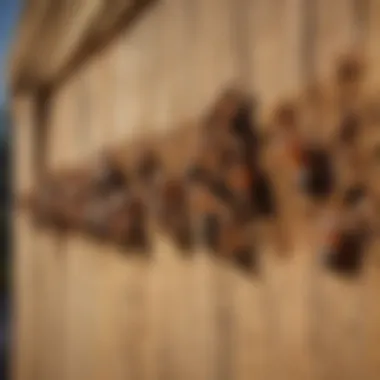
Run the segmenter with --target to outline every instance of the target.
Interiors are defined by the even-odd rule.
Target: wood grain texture
[[[332,3],[325,0],[315,0],[315,14],[316,18],[315,43],[316,55],[315,53],[316,67],[316,73],[317,77],[323,80],[329,77],[331,71],[340,55],[344,54],[355,46],[355,32],[354,3],[350,0],[339,0]]]
[[[379,72],[380,50],[378,42],[380,31],[379,21],[380,15],[380,5],[378,1],[374,0],[370,0],[368,7],[369,8],[368,15],[368,26],[366,44],[367,48],[365,52],[368,58],[369,74],[369,84],[371,84],[373,89],[378,92],[377,88],[380,80]]]
[[[34,255],[35,250],[34,239],[35,232],[32,226],[32,222],[29,216],[17,211],[13,213],[13,227],[14,251],[12,263],[13,281],[12,286],[13,308],[13,325],[11,359],[12,359],[11,368],[12,378],[19,380],[32,380],[37,379],[36,374],[37,338],[35,327],[36,313],[35,306],[35,302],[39,295],[36,291],[35,282],[35,259]]]
[[[154,231],[154,247],[149,260],[71,233],[61,241],[51,232],[35,232],[26,215],[15,214],[15,305],[16,331],[15,380],[79,379],[183,380],[313,379],[377,379],[379,375],[380,308],[377,299],[380,276],[376,259],[378,247],[373,246],[364,276],[349,283],[325,272],[319,261],[320,244],[315,234],[315,226],[306,224],[294,184],[294,170],[285,164],[271,170],[278,195],[286,206],[280,210],[294,245],[288,260],[278,257],[271,243],[259,247],[262,264],[260,276],[242,273],[230,265],[214,259],[206,249],[195,247],[190,258],[184,258],[162,232]],[[142,139],[155,139],[171,171],[176,173],[190,156],[198,135],[199,119],[228,84],[237,83],[260,97],[262,118],[267,121],[278,101],[298,93],[306,82],[304,1],[300,0],[195,0],[163,0],[153,6],[132,29],[93,59],[55,94],[48,146],[49,166],[53,169],[84,161],[106,148],[128,139],[132,145],[119,154],[125,161],[144,145]],[[308,79],[326,79],[331,73],[337,56],[355,45],[357,28],[353,2],[346,0],[313,0],[315,31],[309,38],[315,69]],[[17,188],[26,189],[33,183],[31,161],[25,158],[32,154],[30,123],[31,107],[29,100],[15,100]],[[378,77],[378,1],[371,0],[367,46],[370,72],[367,91],[376,92]],[[329,113],[335,104],[329,97],[322,120],[333,125],[335,116]]]
[[[14,243],[13,247],[12,266],[13,328],[12,335],[11,364],[10,368],[13,378],[17,380],[25,379],[30,380],[36,379],[37,335],[35,329],[36,315],[35,301],[39,296],[35,284],[36,277],[34,255],[36,250],[34,238],[35,232],[32,220],[23,210],[14,209],[11,216],[13,231],[12,238]],[[13,131],[12,169],[14,174],[12,187],[17,194],[31,189],[34,182],[34,176],[33,157],[35,153],[35,148],[33,144],[34,133],[33,126],[33,117],[34,105],[32,97],[26,96],[15,99],[12,112],[15,125]]]
[[[316,361],[317,363],[318,375],[328,379],[334,379],[338,376],[349,379],[357,378],[360,374],[359,368],[364,368],[359,365],[360,351],[356,343],[360,338],[363,328],[359,315],[362,284],[362,279],[347,281],[322,269],[318,264],[318,258],[321,253],[321,244],[317,242],[312,248],[316,270],[313,284],[314,290],[313,294],[315,313],[319,310],[320,320],[313,318],[313,328],[315,332]],[[322,0],[315,2],[316,9],[315,49],[315,77],[323,81],[332,77],[334,81],[336,63],[341,55],[354,50],[357,46],[358,24],[356,23],[354,2],[343,0],[331,4]],[[331,90],[330,109],[326,114],[330,113],[333,121],[335,116],[331,112],[332,107],[337,107],[337,89],[333,84]],[[339,28],[335,27],[339,22]]]
[[[252,39],[251,46],[253,57],[253,73],[254,89],[260,97],[263,115],[266,116],[278,100],[286,96],[290,96],[296,93],[302,82],[302,73],[301,46],[302,42],[301,17],[301,2],[294,0],[289,0],[281,2],[273,1],[264,1],[252,2],[250,12],[252,31]]]

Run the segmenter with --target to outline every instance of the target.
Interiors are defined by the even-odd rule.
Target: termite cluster
[[[32,210],[37,223],[61,230],[82,231],[102,240],[113,242],[130,250],[148,252],[152,250],[154,231],[170,236],[179,251],[189,257],[200,245],[216,256],[230,260],[246,270],[258,269],[258,252],[262,237],[258,226],[263,222],[271,225],[270,239],[277,242],[276,251],[283,256],[291,251],[291,242],[286,230],[286,223],[283,204],[294,198],[302,199],[302,219],[311,226],[321,219],[330,228],[318,243],[325,254],[324,264],[336,272],[353,273],[361,266],[364,241],[378,232],[378,212],[380,186],[375,184],[379,182],[380,122],[380,102],[376,97],[366,94],[364,65],[358,60],[349,56],[338,63],[334,78],[327,85],[313,84],[304,89],[301,97],[281,102],[267,120],[258,117],[259,105],[255,98],[235,89],[226,90],[203,119],[199,128],[197,148],[182,165],[180,174],[170,173],[158,149],[150,148],[142,151],[128,164],[110,154],[104,154],[88,167],[47,176],[28,200],[28,205]],[[277,189],[278,178],[286,184],[285,196]]]

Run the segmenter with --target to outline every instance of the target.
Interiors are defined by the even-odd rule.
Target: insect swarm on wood
[[[315,125],[316,116],[313,109],[307,109],[304,116],[310,116],[310,111],[313,118],[307,122],[311,122],[309,130],[305,131],[305,135],[301,138],[301,135],[295,131],[294,124],[299,132],[300,126],[300,121],[294,121],[298,116],[291,112],[287,111],[282,111],[284,119],[287,120],[289,125],[293,125],[292,131],[293,135],[292,140],[293,159],[296,164],[296,175],[298,188],[306,201],[306,213],[309,215],[314,215],[316,209],[323,205],[327,204],[335,189],[336,181],[334,160],[333,162],[331,144],[326,143],[322,132],[316,128],[322,129],[324,125]]]

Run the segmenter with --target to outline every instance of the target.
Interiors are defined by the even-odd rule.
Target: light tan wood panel
[[[280,205],[280,215],[287,230],[288,237],[295,242],[289,258],[285,260],[279,252],[264,252],[266,307],[271,318],[267,318],[268,340],[272,351],[269,365],[271,378],[285,378],[290,379],[313,378],[313,355],[309,341],[310,333],[310,310],[308,306],[308,298],[307,283],[309,278],[311,253],[300,238],[296,222],[300,215],[294,182],[294,172],[285,168],[285,163],[284,168],[272,171],[273,179]],[[266,119],[278,101],[295,95],[301,88],[305,80],[304,73],[303,40],[304,36],[303,23],[303,2],[295,0],[279,1],[253,1],[250,12],[252,28],[253,70],[253,81],[262,106],[262,117]],[[273,330],[278,334],[276,340]]]
[[[215,262],[206,249],[200,247],[195,249],[192,260],[183,269],[183,283],[189,294],[187,304],[188,315],[183,319],[187,325],[188,341],[188,358],[191,370],[187,372],[188,378],[209,379],[233,378],[232,370],[233,362],[232,352],[234,348],[230,338],[233,333],[231,324],[221,321],[227,308],[227,317],[232,311],[233,305],[231,300],[224,292],[225,287],[230,285],[230,268]],[[204,117],[205,113],[224,89],[232,84],[237,78],[236,58],[233,43],[233,25],[230,13],[232,4],[228,1],[217,2],[213,0],[193,2],[187,13],[192,22],[189,26],[193,36],[189,45],[190,61],[193,66],[189,68],[189,81],[186,86],[188,96],[183,97],[183,101],[187,102],[194,113],[194,118]]]
[[[262,104],[263,115],[267,115],[279,98],[291,96],[295,94],[302,83],[302,55],[301,48],[302,44],[301,1],[295,0],[289,0],[280,2],[272,0],[270,1],[262,1],[252,2],[249,13],[250,14],[251,32],[252,36],[250,45],[252,50],[253,57],[252,70],[254,88]]]
[[[94,310],[93,303],[95,299],[92,280],[92,262],[89,257],[84,238],[74,233],[70,233],[65,236],[61,254],[63,262],[60,268],[63,279],[63,285],[61,307],[63,306],[63,322],[65,357],[63,375],[65,379],[89,379],[94,377],[93,343],[92,336],[94,332]],[[60,166],[75,168],[89,154],[86,145],[88,138],[88,120],[85,116],[86,104],[83,100],[83,96],[87,96],[86,85],[83,80],[81,72],[67,82],[57,97],[57,111],[58,115],[56,128],[61,134],[61,149],[57,160]]]
[[[34,140],[36,129],[34,121],[35,113],[35,103],[33,93],[21,95],[14,99],[12,105],[12,118],[14,125],[13,131],[14,135],[13,142],[13,165],[14,173],[13,182],[16,193],[28,191],[34,183],[34,174],[33,159],[35,152]]]
[[[198,311],[200,316],[207,318],[203,313],[204,305],[194,304],[196,300],[194,279],[199,268],[192,258],[181,257],[189,253],[181,253],[170,241],[165,244],[159,244],[155,250],[157,257],[157,264],[156,271],[162,271],[166,273],[165,282],[160,285],[165,292],[161,295],[162,305],[161,316],[157,316],[164,324],[162,328],[163,334],[159,334],[162,351],[162,366],[159,373],[159,377],[175,379],[209,378],[205,363],[199,356],[200,352],[204,353],[208,359],[209,348],[203,346],[201,335],[209,336],[209,332],[204,329],[204,321],[194,330],[194,314]],[[196,87],[201,86],[195,78],[196,73],[194,52],[195,37],[193,33],[197,33],[198,2],[189,2],[185,0],[177,1],[168,0],[163,2],[160,11],[160,27],[162,31],[160,38],[160,45],[163,50],[157,73],[164,72],[164,77],[157,76],[159,88],[163,87],[167,106],[167,124],[162,123],[162,118],[165,108],[157,113],[159,120],[156,130],[166,133],[176,133],[175,128],[183,128],[186,121],[193,119],[194,103],[194,96],[200,93]],[[171,160],[179,160],[178,155],[172,153]],[[171,163],[169,158],[167,166],[174,167]],[[160,107],[162,103],[158,102],[156,106]],[[197,307],[201,307],[197,311],[193,311]],[[169,239],[166,235],[163,239]]]
[[[42,360],[50,357],[51,364],[47,366],[49,372],[46,373],[47,378],[65,379],[70,378],[70,354],[72,350],[69,338],[67,304],[69,274],[68,267],[70,253],[69,246],[69,236],[64,233],[58,233],[52,230],[40,228],[38,234],[39,253],[37,259],[40,263],[40,283],[42,295],[41,300],[41,313],[45,314],[41,322],[41,326],[44,330],[45,350]],[[47,166],[52,171],[65,167],[72,167],[75,163],[75,157],[72,153],[74,142],[72,138],[75,127],[72,115],[75,102],[75,89],[69,81],[55,93],[51,103],[46,158]]]
[[[133,258],[134,252],[125,251],[121,252],[111,245],[103,244],[96,247],[92,245],[92,259],[94,263],[94,275],[96,286],[96,318],[95,346],[96,375],[100,380],[106,376],[116,379],[131,378],[141,379],[146,377],[145,356],[147,339],[143,338],[147,314],[146,308],[148,268],[146,263]],[[103,102],[104,93],[89,92],[92,98],[90,140],[89,142],[95,153],[112,142],[129,139],[135,139],[142,133],[144,125],[143,112],[149,112],[144,86],[144,78],[149,67],[149,42],[148,38],[151,25],[143,18],[141,22],[137,22],[129,34],[118,41],[119,56],[114,61],[107,55],[113,51],[105,51],[104,56],[99,57],[94,68],[92,81],[100,76],[99,81],[104,85],[98,84],[98,88],[110,85],[105,78],[112,77],[112,70],[116,70],[119,78],[125,78],[116,89],[118,98],[112,100],[117,101],[122,100],[123,104],[118,103],[117,118],[113,118],[112,102]],[[107,91],[108,95],[112,97],[112,91]],[[97,110],[102,107],[101,113]]]
[[[364,328],[364,333],[358,343],[358,348],[359,354],[358,359],[362,365],[362,370],[361,375],[366,378],[371,379],[378,379],[380,372],[379,358],[380,330],[380,309],[378,300],[378,295],[380,282],[379,257],[379,244],[377,240],[371,248],[370,254],[366,262],[365,280],[361,295],[362,299],[361,308],[358,312],[360,313],[360,320]]]
[[[63,306],[64,299],[62,295],[63,288],[62,284],[65,267],[65,253],[60,244],[62,241],[58,235],[51,231],[37,229],[35,241],[37,248],[34,258],[37,268],[37,274],[36,285],[38,293],[38,298],[36,301],[38,324],[37,322],[36,331],[38,335],[38,357],[37,361],[38,371],[38,378],[47,380],[52,378],[63,379],[65,366],[64,355],[64,324],[62,319],[64,307]]]
[[[362,280],[360,279],[349,281],[327,271],[317,259],[314,264],[318,268],[315,274],[314,295],[314,308],[319,311],[320,319],[314,318],[313,325],[317,347],[316,358],[321,374],[327,379],[333,379],[339,376],[346,378],[357,378],[360,374],[360,365],[358,361],[358,347],[356,342],[360,337],[362,327],[359,322],[358,313]],[[316,28],[315,41],[316,77],[323,81],[335,74],[337,59],[357,47],[357,30],[358,26],[353,1],[349,0],[342,0],[332,3],[320,0],[315,2],[316,10]],[[316,258],[320,256],[322,248],[318,242],[312,250]],[[336,94],[332,94],[334,103]],[[335,108],[339,105],[333,104]],[[340,352],[337,357],[336,352]]]
[[[25,210],[16,208],[12,214],[14,247],[12,264],[13,278],[12,285],[13,307],[12,354],[12,362],[11,369],[14,379],[21,380],[36,379],[37,371],[36,361],[38,344],[36,344],[38,337],[35,330],[37,316],[36,312],[35,303],[37,296],[35,283],[36,275],[35,254],[36,248],[34,239],[35,233],[33,222]],[[13,179],[13,184],[16,194],[31,190],[34,184],[34,172],[33,159],[35,152],[34,138],[36,130],[34,120],[34,100],[31,94],[27,94],[13,99],[12,109],[13,127],[13,150],[12,161],[14,174]]]
[[[315,36],[315,44],[316,74],[318,78],[325,80],[329,75],[340,55],[345,54],[355,45],[355,16],[353,2],[352,0],[338,0],[333,3],[327,0],[315,0],[316,31]]]
[[[232,264],[226,265],[218,264],[215,285],[218,289],[217,316],[219,357],[217,364],[220,376],[226,379],[265,379],[270,377],[268,357],[273,354],[269,345],[269,328],[274,328],[268,323],[267,316],[268,308],[263,273],[257,275],[254,270],[250,272],[236,268]],[[252,17],[256,13],[253,9],[257,4],[248,0],[223,2],[226,10],[228,25],[228,39],[225,43],[229,43],[229,51],[224,51],[233,71],[235,81],[242,89],[256,93],[255,83],[261,77],[255,77],[254,56],[257,45]],[[259,247],[255,246],[257,256],[259,263],[261,254]],[[218,320],[226,318],[225,324]],[[259,271],[263,271],[259,264]]]
[[[107,257],[107,265],[98,269],[98,290],[101,294],[98,305],[98,319],[99,333],[97,346],[102,347],[98,352],[98,357],[107,356],[110,366],[100,366],[103,375],[110,370],[115,378],[152,379],[158,377],[158,355],[159,349],[156,336],[157,330],[149,324],[152,316],[157,316],[158,300],[150,294],[157,291],[156,286],[150,287],[152,278],[154,284],[154,274],[156,267],[150,262],[135,256],[137,252],[121,251],[111,246],[102,246],[99,251],[99,260],[106,260],[102,256]],[[149,13],[144,15],[127,34],[120,37],[111,51],[114,56],[114,60],[108,58],[105,70],[114,70],[114,79],[118,78],[114,85],[114,96],[110,109],[104,110],[103,119],[112,118],[108,129],[104,131],[104,142],[134,141],[147,131],[154,120],[153,116],[152,99],[155,94],[150,93],[152,77],[156,67],[154,42],[157,32],[156,26],[157,14],[154,6]],[[108,291],[101,290],[104,286]]]
[[[111,70],[112,93],[111,97],[112,101],[111,109],[115,127],[114,131],[110,134],[115,139],[115,143],[119,143],[121,138],[136,138],[153,127],[155,110],[152,104],[153,100],[161,94],[161,84],[159,72],[161,67],[158,61],[159,52],[158,37],[160,35],[157,22],[159,18],[157,5],[153,5],[142,17],[138,22],[133,30],[128,30],[116,40],[110,50],[110,65],[114,68]],[[136,102],[138,107],[136,111]]]
[[[364,358],[364,364],[367,371],[363,375],[369,379],[374,379],[379,377],[380,371],[379,363],[380,341],[380,311],[379,302],[376,302],[376,293],[378,295],[380,274],[379,265],[379,245],[377,241],[372,248],[367,263],[367,280],[364,286],[362,297],[365,301],[362,313],[362,319],[365,329],[364,338],[362,342],[364,346],[362,353],[362,358]],[[370,92],[377,94],[379,93],[378,87],[380,82],[380,73],[379,69],[380,55],[380,46],[379,42],[380,32],[380,2],[375,0],[363,1],[367,6],[367,16],[366,53],[368,61],[368,77],[367,85]],[[376,130],[373,140],[378,140],[380,131]],[[375,182],[376,173],[373,179]]]
[[[370,380],[379,377],[380,369],[379,365],[380,319],[380,309],[379,304],[376,300],[376,294],[378,294],[380,273],[379,268],[379,245],[377,241],[372,248],[370,256],[367,261],[367,280],[364,287],[362,296],[365,300],[365,304],[363,312],[363,317],[365,327],[363,357],[368,360],[364,362],[368,371],[363,375]],[[380,82],[380,73],[379,69],[380,57],[380,46],[379,42],[380,32],[380,2],[376,0],[363,1],[362,7],[367,6],[367,28],[365,52],[368,60],[368,77],[367,85],[370,92],[377,94],[379,93],[378,87]],[[374,140],[379,138],[379,132],[376,130]]]
[[[380,3],[376,0],[369,0],[368,22],[367,39],[367,51],[369,70],[369,86],[370,84],[375,91],[380,81],[379,67],[380,57],[379,37],[380,33],[380,27],[379,23],[380,17]]]
[[[108,133],[112,128],[112,120],[107,120],[106,116],[110,114],[109,110],[110,102],[104,101],[109,95],[105,92],[107,75],[106,66],[107,58],[105,54],[107,50],[105,50],[94,56],[87,64],[86,68],[83,72],[84,80],[84,85],[88,95],[88,117],[87,121],[88,125],[86,129],[88,132],[88,139],[87,144],[84,145],[84,152],[90,157],[94,159],[102,152],[106,145]]]
[[[183,324],[182,315],[188,310],[184,304],[183,283],[186,279],[181,278],[184,268],[174,247],[166,241],[160,241],[167,238],[156,233],[151,261],[149,265],[149,272],[145,280],[148,286],[147,298],[150,311],[148,322],[148,332],[145,336],[146,342],[145,360],[147,360],[145,378],[162,379],[188,378],[186,372],[189,368],[186,364],[185,350],[186,336],[182,334],[183,330]],[[184,94],[182,73],[184,73],[182,63],[184,63],[183,50],[185,44],[184,37],[185,27],[183,10],[184,0],[177,1],[167,0],[159,3],[152,11],[151,27],[149,37],[150,54],[156,59],[151,70],[151,95],[146,91],[141,100],[146,108],[147,112],[151,114],[149,122],[149,131],[163,135],[179,125],[179,115],[183,116]]]
[[[232,4],[228,1],[221,1],[210,0],[206,1],[197,1],[194,5],[194,27],[193,27],[195,38],[194,64],[195,70],[194,77],[194,84],[191,93],[195,106],[196,114],[200,116],[211,106],[217,96],[228,86],[235,83],[238,78],[238,74],[236,70],[236,57],[234,43],[234,33],[231,14]]]
[[[219,330],[219,334],[227,335],[227,342],[230,346],[229,353],[231,357],[231,370],[230,379],[266,379],[269,375],[269,370],[268,355],[273,355],[272,347],[268,347],[268,324],[266,312],[267,306],[265,296],[263,278],[253,271],[249,272],[236,268],[227,268],[227,274],[229,280],[230,286],[228,287],[228,278],[225,278],[225,288],[224,292],[225,302],[225,314],[230,314],[230,323],[225,325],[225,330]],[[232,335],[228,340],[228,334]],[[222,362],[218,362],[222,367]]]
[[[319,325],[318,331],[319,331],[318,343],[320,348],[318,359],[325,378],[330,379],[334,379],[338,376],[343,376],[348,379],[355,379],[362,375],[365,369],[362,355],[361,342],[363,338],[363,321],[362,317],[363,277],[356,279],[350,280],[339,278],[333,274],[321,271],[318,281],[319,302],[320,320],[315,320],[315,323]],[[335,354],[339,351],[339,355]]]
[[[11,369],[12,377],[16,380],[32,380],[37,379],[36,362],[37,337],[35,327],[36,310],[35,303],[37,296],[35,282],[35,256],[34,258],[35,246],[34,237],[35,232],[30,217],[21,211],[14,211],[12,216],[14,233],[12,238],[14,239],[12,268],[13,277],[12,286],[13,305],[12,324],[12,360]]]
[[[95,349],[96,317],[96,283],[94,280],[94,272],[97,270],[95,261],[93,257],[94,253],[91,244],[82,236],[71,234],[67,239],[64,253],[66,264],[66,285],[65,289],[66,295],[65,304],[65,328],[64,328],[66,343],[66,354],[65,379],[69,380],[80,379],[94,379],[96,375]]]
[[[63,285],[63,273],[60,269],[65,267],[65,260],[62,256],[61,246],[62,240],[53,230],[38,226],[35,230],[35,241],[36,249],[34,254],[34,258],[36,267],[36,285],[38,296],[36,301],[37,319],[35,328],[39,338],[38,343],[36,363],[38,367],[38,377],[42,379],[48,379],[52,377],[59,379],[63,378],[63,371],[65,367],[63,344],[64,339],[63,330],[64,325],[62,320],[63,312],[62,306],[64,301],[62,297]],[[56,158],[62,150],[58,149],[54,151],[50,148],[51,139],[56,138],[48,135],[48,147],[45,153],[44,159],[48,168],[52,168],[58,162]],[[54,128],[48,131],[53,132]],[[43,147],[37,147],[38,150]]]
[[[179,22],[173,17],[178,17],[178,12],[179,8],[175,1],[166,0],[159,3],[156,10],[158,19],[157,22],[157,34],[156,41],[159,51],[157,57],[154,85],[159,89],[155,94],[153,105],[153,112],[154,116],[153,121],[154,126],[152,127],[154,131],[164,133],[174,127],[175,120],[173,118],[173,112],[175,112],[174,98],[176,89],[176,73],[179,69],[174,66],[177,59],[178,49],[178,42],[182,36],[177,36]]]
[[[112,123],[115,123],[115,129],[111,134],[116,144],[121,140],[136,139],[151,128],[151,124],[155,121],[153,116],[155,112],[149,99],[157,96],[157,100],[162,98],[161,88],[162,82],[156,82],[160,78],[159,70],[161,69],[160,62],[157,58],[158,50],[157,39],[161,32],[157,27],[158,13],[158,7],[154,4],[133,26],[133,28],[120,35],[111,48],[111,54],[114,58],[109,60],[113,70],[111,74],[113,83],[113,94],[111,107]]]
[[[102,291],[102,275],[101,260],[104,253],[104,248],[90,237],[76,234],[70,234],[67,244],[68,275],[67,290],[67,323],[69,344],[68,349],[68,379],[99,379],[105,377],[105,362],[109,360],[108,353],[100,360],[103,350],[101,338],[103,331],[101,323],[101,312],[104,306],[104,297]],[[73,85],[72,93],[73,101],[70,105],[70,110],[68,114],[69,122],[73,125],[70,138],[72,144],[67,156],[71,158],[73,162],[80,162],[89,158],[94,159],[105,145],[108,136],[107,129],[113,127],[109,120],[105,120],[110,102],[107,91],[107,76],[105,56],[101,54],[95,57],[85,66]],[[110,367],[109,375],[114,377],[114,367]]]

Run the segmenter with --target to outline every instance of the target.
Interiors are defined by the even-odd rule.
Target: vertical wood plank
[[[197,1],[194,6],[195,7],[195,20],[197,27],[194,31],[195,37],[195,75],[196,81],[192,90],[192,95],[197,115],[201,116],[213,103],[220,93],[227,87],[236,82],[238,78],[238,74],[236,70],[236,56],[234,53],[234,36],[231,31],[231,10],[229,1],[216,2],[215,0],[209,0],[207,1]]]
[[[333,3],[325,0],[315,0],[315,9],[317,22],[316,25],[316,37],[315,46],[316,52],[315,56],[316,60],[316,72],[317,78],[324,80],[328,78],[339,56],[346,53],[353,48],[355,41],[355,31],[354,27],[355,19],[354,9],[352,0],[338,0]]]
[[[35,379],[35,364],[37,345],[37,337],[35,333],[35,301],[37,296],[35,286],[35,250],[33,221],[24,211],[15,209],[12,215],[14,251],[12,266],[13,275],[12,284],[13,308],[11,369],[13,378],[17,380],[24,380]],[[14,125],[13,130],[13,184],[16,194],[31,189],[33,182],[33,175],[34,171],[32,158],[34,150],[33,137],[35,130],[33,120],[33,99],[31,95],[14,99],[12,113]]]
[[[363,366],[362,376],[371,380],[378,378],[380,373],[379,356],[380,322],[380,310],[379,303],[376,301],[380,283],[379,262],[379,242],[376,241],[371,250],[366,262],[365,281],[363,293],[359,295],[363,298],[363,310],[361,310],[361,320],[364,325],[364,335],[358,343],[361,350],[361,354],[359,357]]]
[[[256,379],[264,379],[268,378],[268,357],[267,332],[266,309],[267,305],[263,301],[264,296],[262,278],[255,273],[245,273],[239,270],[237,270],[231,273],[232,277],[232,314],[233,332],[232,343],[232,351],[233,379],[250,379],[253,377]]]
[[[229,320],[219,331],[220,335],[225,333],[225,344],[231,346],[225,348],[225,353],[229,356],[224,359],[230,362],[226,372],[231,371],[223,376],[227,379],[268,379],[268,333],[266,317],[267,306],[264,297],[265,297],[262,268],[259,263],[261,273],[247,272],[232,267],[218,270],[224,271],[225,278],[220,279],[221,292],[224,299],[224,310],[220,310]],[[254,26],[251,21],[253,2],[242,0],[238,1],[225,1],[224,6],[227,17],[229,38],[229,49],[224,52],[229,55],[237,85],[243,90],[256,94],[253,62],[256,45],[254,41]],[[218,364],[223,368],[223,357]],[[259,261],[262,252],[257,251]],[[218,345],[224,344],[222,339]],[[227,328],[231,331],[222,331]],[[256,249],[260,249],[256,244]],[[219,273],[223,276],[223,272]]]
[[[355,379],[362,374],[362,364],[359,360],[360,356],[359,342],[362,338],[362,327],[359,316],[361,306],[360,295],[362,291],[363,283],[363,277],[349,281],[330,273],[318,263],[314,264],[318,266],[315,281],[315,296],[318,300],[321,320],[314,319],[315,327],[319,333],[316,342],[318,348],[317,359],[322,374],[327,379],[333,379],[339,376],[349,379]],[[331,77],[336,67],[337,60],[340,56],[358,48],[359,37],[359,29],[357,10],[353,1],[349,0],[341,0],[334,3],[332,7],[323,0],[318,0],[316,4],[316,38],[315,42],[316,78],[323,81]],[[331,104],[333,112],[339,112],[338,104]],[[318,257],[318,243],[313,253]],[[335,91],[334,84],[331,89]],[[339,351],[339,355],[334,354]]]
[[[280,3],[272,0],[252,2],[250,13],[250,22],[252,26],[252,32],[251,46],[253,57],[252,67],[254,87],[260,99],[263,116],[267,116],[279,98],[295,95],[303,82],[302,42],[303,34],[301,28],[301,0],[288,0]]]
[[[94,278],[94,272],[96,272],[96,264],[93,251],[94,246],[88,238],[72,231],[67,237],[65,246],[66,270],[66,285],[65,289],[66,295],[65,313],[66,349],[66,379],[94,379],[96,371],[95,359],[96,313],[96,303],[97,297]],[[74,169],[84,161],[92,153],[90,144],[91,138],[91,125],[89,104],[88,100],[90,88],[86,68],[72,78],[59,103],[64,114],[60,117],[61,122],[60,129],[66,127],[66,134],[64,155],[60,158],[65,164]]]
[[[169,237],[165,235],[166,244],[159,244],[158,258],[164,266],[161,270],[167,274],[167,280],[163,286],[166,287],[165,304],[163,311],[166,316],[166,325],[162,343],[164,348],[164,366],[163,371],[160,375],[164,377],[166,372],[170,379],[180,378],[186,380],[198,377],[195,373],[203,364],[192,362],[193,354],[190,349],[194,334],[198,334],[201,332],[194,332],[194,326],[189,316],[192,315],[192,304],[194,288],[193,283],[194,264],[191,257],[186,257],[189,253],[183,253],[170,243]],[[172,130],[186,127],[186,119],[192,118],[191,111],[191,96],[188,92],[193,89],[194,83],[192,77],[194,70],[189,64],[193,58],[193,39],[192,32],[195,25],[190,25],[196,4],[191,4],[185,0],[174,1],[167,0],[162,3],[160,23],[163,30],[161,44],[165,55],[163,69],[166,74],[166,94],[169,105],[166,130],[161,128],[162,133],[168,133]],[[177,158],[173,154],[172,161]],[[157,77],[160,84],[163,82]]]
[[[295,248],[290,257],[285,260],[277,253],[269,252],[264,255],[264,267],[266,271],[266,301],[271,317],[268,329],[277,332],[277,338],[268,336],[271,353],[269,378],[313,378],[314,372],[312,360],[313,358],[309,340],[310,334],[310,310],[308,306],[308,284],[311,265],[311,253],[299,239],[300,233],[295,234],[295,212],[289,208],[299,207],[295,199],[292,177],[289,173],[280,176],[277,172],[273,172],[273,178],[280,204],[280,217],[284,217],[291,238],[297,238]],[[253,79],[257,93],[260,98],[262,115],[265,121],[278,101],[297,95],[306,79],[304,53],[303,49],[305,34],[303,27],[303,1],[288,0],[283,2],[269,1],[259,1],[252,4],[251,12],[253,55]]]
[[[376,90],[379,84],[380,80],[379,68],[380,56],[380,48],[378,43],[380,32],[379,19],[380,21],[380,5],[378,1],[374,0],[369,0],[368,22],[367,41],[367,47],[366,52],[368,59],[368,84],[372,90]]]
[[[36,225],[35,242],[37,248],[35,253],[36,271],[36,284],[38,295],[36,302],[37,314],[38,312],[36,330],[39,337],[38,342],[39,348],[36,362],[38,369],[38,377],[42,379],[48,379],[52,377],[59,379],[63,378],[64,363],[63,358],[63,341],[61,317],[62,313],[62,293],[61,295],[63,277],[61,275],[62,262],[61,257],[61,237],[54,231]],[[40,120],[36,119],[36,123],[40,124],[47,123],[47,140],[49,146],[49,141],[52,130],[50,123],[51,107],[49,102],[47,102],[45,111],[47,115],[47,120]],[[52,169],[52,164],[59,151],[53,151],[47,147],[43,155],[47,169]],[[35,149],[43,149],[43,147],[37,145]],[[41,129],[38,133],[42,133]]]
[[[362,322],[364,325],[364,336],[361,343],[362,353],[361,357],[364,369],[363,377],[370,379],[377,379],[380,375],[379,357],[380,347],[380,308],[379,304],[376,300],[379,288],[380,277],[379,254],[380,251],[378,239],[377,239],[369,252],[369,256],[366,262],[366,279],[361,296],[364,300],[364,304],[362,312]],[[366,57],[368,60],[368,74],[366,86],[371,94],[379,94],[380,74],[379,68],[380,58],[380,48],[378,43],[380,35],[380,2],[373,0],[364,1],[367,5],[367,36],[365,49]],[[371,180],[376,184],[376,174]],[[379,132],[376,132],[377,137]]]
[[[230,320],[233,305],[231,298],[225,292],[231,292],[232,279],[229,267],[213,260],[209,252],[205,249],[200,247],[195,250],[192,266],[193,280],[191,306],[191,321],[197,328],[193,336],[191,347],[191,361],[193,368],[192,374],[193,378],[206,379],[230,379],[233,374],[233,359],[232,354],[233,348],[231,338],[233,332]],[[194,42],[193,57],[194,67],[193,71],[194,83],[189,89],[189,98],[196,117],[203,117],[223,90],[235,82],[237,78],[236,62],[234,52],[230,3],[226,1],[207,0],[194,2],[193,9],[194,19],[193,24]]]
[[[12,366],[11,370],[13,378],[17,380],[23,380],[36,379],[36,363],[37,351],[35,321],[36,316],[35,301],[37,295],[35,291],[35,259],[34,254],[34,231],[31,218],[19,211],[15,211],[12,216],[13,222],[14,232],[13,236],[14,240],[13,271],[13,309],[12,338]]]
[[[322,370],[327,379],[333,379],[337,376],[343,376],[348,379],[354,379],[361,375],[364,368],[362,367],[360,343],[362,339],[363,329],[360,316],[361,312],[363,278],[348,280],[338,278],[333,274],[324,272],[321,268],[319,275],[318,283],[320,302],[321,318],[323,315],[323,320],[315,322],[323,325],[319,327],[320,336],[319,341],[320,348],[319,355],[320,363],[323,367]],[[335,354],[339,351],[339,355]]]
[[[38,364],[40,368],[39,374],[39,378],[47,380],[53,378],[62,379],[64,374],[62,327],[61,318],[63,310],[61,306],[63,301],[61,292],[62,288],[62,277],[65,265],[64,252],[62,248],[60,236],[50,230],[38,229],[36,232],[36,242],[38,249],[35,259],[38,267],[37,277],[38,295],[37,305],[38,309],[39,321],[37,330],[40,337],[41,350]]]
[[[126,376],[125,368],[120,361],[120,354],[122,347],[116,333],[117,328],[119,335],[122,328],[115,317],[116,312],[119,312],[117,305],[123,306],[119,299],[120,291],[125,291],[120,280],[119,271],[125,269],[118,260],[118,256],[110,245],[96,242],[90,235],[85,242],[85,249],[91,266],[94,296],[93,301],[94,322],[92,358],[94,362],[93,375],[96,379],[102,379],[106,377],[120,379]],[[114,126],[111,114],[111,101],[107,101],[106,97],[110,95],[106,88],[110,68],[106,49],[96,56],[90,64],[86,79],[90,97],[89,102],[88,119],[90,120],[88,129],[89,139],[85,150],[95,159],[106,148],[111,139]]]

